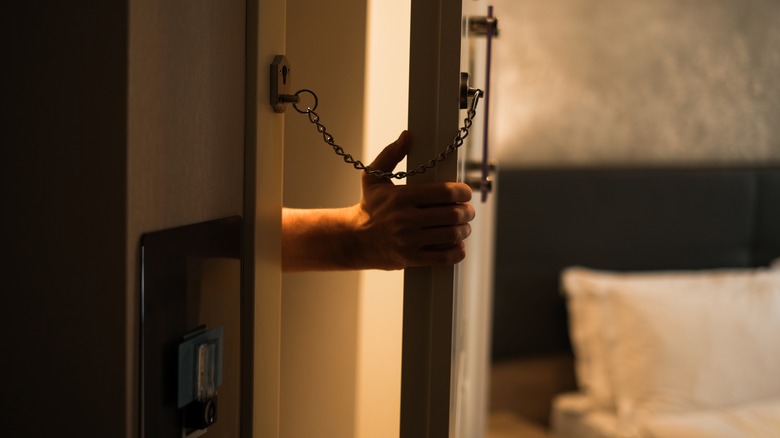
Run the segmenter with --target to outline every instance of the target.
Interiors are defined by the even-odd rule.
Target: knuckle
[[[405,212],[395,208],[393,209],[382,209],[382,211],[376,212],[372,218],[373,222],[381,231],[381,232],[387,236],[394,236],[404,232],[407,227],[407,220]]]
[[[447,215],[447,219],[448,223],[457,224],[462,224],[465,220],[465,214],[464,209],[456,205],[455,207],[448,209]]]
[[[458,245],[458,246],[449,251],[445,252],[443,255],[443,263],[449,265],[453,265],[458,263],[465,259],[466,255],[465,247],[462,245]]]
[[[467,218],[466,222],[469,222],[473,220],[476,216],[476,211],[474,207],[469,203],[465,203],[467,204],[463,204],[466,206],[467,214],[466,213]]]
[[[455,202],[467,202],[471,200],[472,196],[472,190],[467,184],[463,183],[456,183],[453,188],[454,188],[454,197],[456,198]]]
[[[447,209],[445,213],[441,217],[441,221],[440,226],[447,226],[456,228],[468,225],[471,220],[473,220],[473,214],[469,209],[462,205],[458,205]]]
[[[471,233],[471,226],[468,224],[463,224],[456,227],[454,231],[455,242],[460,242],[467,238]]]
[[[470,224],[467,223],[462,225],[462,237],[461,241],[467,238],[471,235],[472,231],[472,228]]]

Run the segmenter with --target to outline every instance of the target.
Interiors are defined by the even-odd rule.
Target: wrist
[[[333,236],[333,241],[336,246],[333,249],[333,256],[338,256],[338,269],[358,270],[372,268],[371,263],[371,252],[369,242],[367,238],[365,224],[367,219],[367,215],[360,205],[360,203],[352,206],[339,209],[336,215],[336,219],[338,223],[335,234]]]
[[[290,272],[298,271],[317,270],[322,271],[363,269],[367,267],[366,250],[360,230],[361,209],[357,206],[332,209],[293,209],[285,208],[283,212],[283,241],[282,250],[283,270]]]

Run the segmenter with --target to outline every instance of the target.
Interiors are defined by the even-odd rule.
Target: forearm
[[[463,241],[472,232],[469,223],[474,217],[474,209],[469,203],[472,193],[470,188],[463,183],[446,182],[396,186],[390,180],[364,174],[362,178],[363,195],[359,204],[351,207],[332,209],[283,209],[282,232],[282,267],[284,271],[311,271],[373,269],[394,270],[420,266],[454,265],[465,257],[465,246]],[[401,161],[408,151],[409,139],[407,133],[402,133],[398,140],[384,149],[371,165],[375,169],[390,171]]]
[[[283,209],[282,226],[282,270],[288,272],[366,269],[368,265],[358,230],[359,226],[358,221],[359,214],[357,206],[331,209],[297,209],[287,208]]]

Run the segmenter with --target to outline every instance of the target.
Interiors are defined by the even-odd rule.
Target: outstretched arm
[[[450,265],[460,262],[465,256],[464,240],[472,232],[469,223],[475,216],[474,208],[467,202],[471,199],[471,189],[465,184],[452,182],[397,186],[392,181],[364,174],[362,178],[363,194],[360,203],[350,207],[331,209],[284,209],[282,225],[282,266],[284,271],[375,269],[393,270],[416,266]],[[408,153],[409,135],[404,131],[400,137],[381,152],[370,167],[391,171]]]

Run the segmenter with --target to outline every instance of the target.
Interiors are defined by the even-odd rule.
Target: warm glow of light
[[[356,416],[355,437],[394,438],[399,436],[400,418],[401,353],[403,272],[366,271],[362,273],[359,309],[356,400],[357,411]],[[396,139],[400,132],[407,128],[410,14],[411,0],[368,0],[364,138],[364,147],[362,155],[368,163],[388,144]],[[399,164],[398,169],[405,169],[405,161]]]

